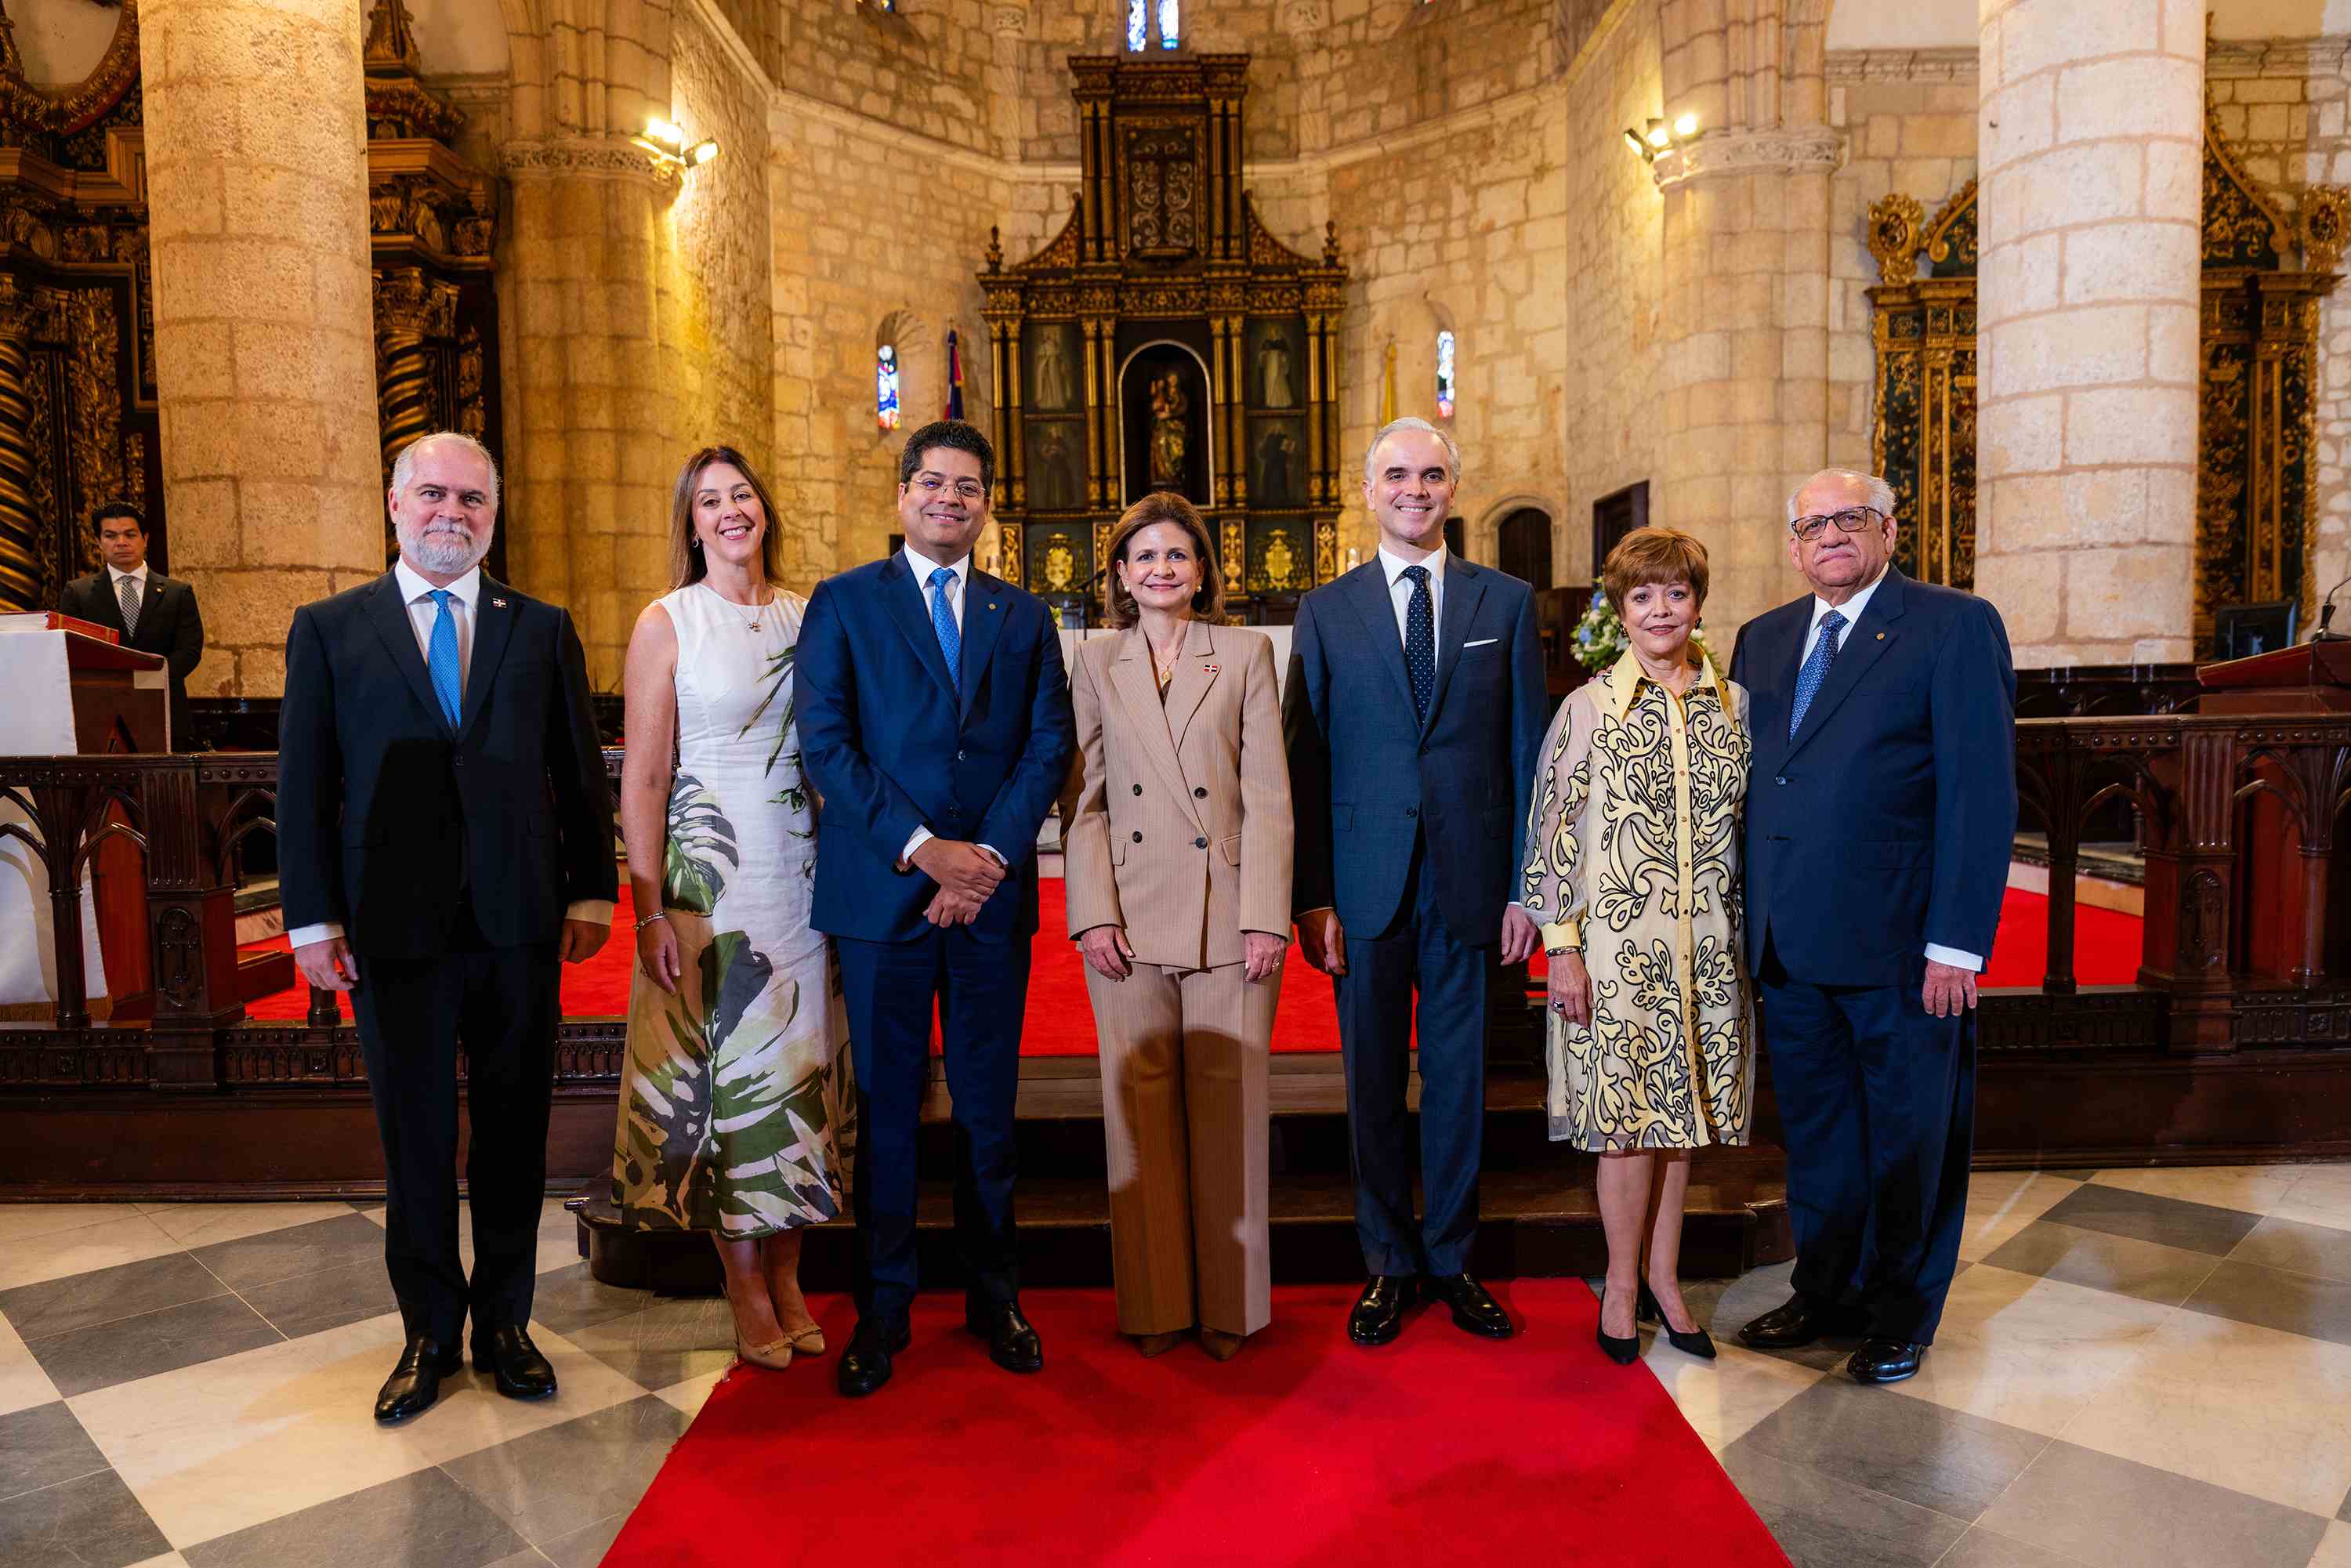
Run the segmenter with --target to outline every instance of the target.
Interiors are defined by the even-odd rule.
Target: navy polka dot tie
[[[1405,659],[1417,718],[1425,725],[1433,698],[1435,681],[1435,649],[1433,600],[1428,586],[1429,573],[1425,567],[1415,565],[1406,567],[1401,575],[1414,584],[1406,612]]]

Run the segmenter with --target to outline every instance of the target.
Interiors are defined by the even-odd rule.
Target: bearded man
[[[385,1155],[385,1255],[405,1329],[403,1352],[373,1407],[377,1421],[396,1422],[424,1410],[464,1362],[461,1336],[470,1314],[474,1362],[508,1398],[546,1398],[556,1393],[556,1375],[528,1337],[550,1106],[559,965],[590,957],[608,936],[617,891],[611,801],[592,717],[582,647],[569,614],[487,578],[478,568],[494,537],[499,484],[491,455],[470,436],[443,432],[418,438],[396,458],[387,497],[401,554],[381,578],[297,611],[287,647],[277,808],[282,904],[298,968],[310,984],[350,993]],[[456,1052],[463,1042],[472,1134],[466,1163],[475,1261],[469,1280],[459,1257]]]

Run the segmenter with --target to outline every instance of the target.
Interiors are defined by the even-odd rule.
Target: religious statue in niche
[[[1066,324],[1046,324],[1037,327],[1030,377],[1030,405],[1043,413],[1066,412],[1077,406],[1074,350],[1069,340],[1074,335]]]
[[[1299,439],[1286,424],[1278,423],[1263,427],[1258,438],[1258,469],[1251,485],[1250,498],[1255,504],[1266,507],[1290,507],[1297,504],[1294,484]]]
[[[1186,418],[1191,408],[1176,371],[1170,369],[1153,380],[1149,398],[1152,419],[1149,444],[1150,486],[1155,489],[1181,489],[1185,478],[1189,444]]]
[[[1266,329],[1259,345],[1256,357],[1261,406],[1275,409],[1295,408],[1298,403],[1292,372],[1292,354],[1287,336],[1278,325]]]
[[[1210,403],[1205,362],[1194,347],[1172,340],[1147,344],[1128,356],[1119,375],[1121,506],[1130,505],[1153,490],[1171,490],[1203,507],[1210,503],[1209,478],[1213,459],[1207,417]]]
[[[1045,591],[1056,593],[1065,593],[1071,591],[1077,577],[1077,556],[1071,540],[1066,533],[1057,531],[1049,536],[1045,545],[1043,583]]]

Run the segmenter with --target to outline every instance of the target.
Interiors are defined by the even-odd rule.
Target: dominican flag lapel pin
[[[1204,674],[1213,676],[1219,673],[1220,665],[1212,663],[1201,664],[1200,668]]]
[[[502,598],[493,597],[490,601],[491,605],[496,608],[503,609],[507,607],[507,601]]]

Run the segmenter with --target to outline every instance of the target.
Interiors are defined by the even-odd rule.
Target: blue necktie
[[[933,591],[932,616],[934,627],[950,674],[951,685],[960,696],[960,635],[948,595],[956,575],[951,568],[935,568],[928,580]]]
[[[1820,622],[1818,640],[1799,672],[1790,716],[1789,736],[1792,740],[1799,730],[1808,710],[1828,675],[1838,651],[1838,632],[1847,623],[1839,612],[1832,609]]]
[[[437,610],[429,638],[428,672],[434,692],[453,731],[458,727],[460,719],[461,684],[456,631],[450,603],[453,595],[447,590],[434,590],[428,595],[434,602]]]
[[[1433,697],[1435,679],[1435,659],[1433,601],[1428,586],[1429,574],[1425,567],[1415,565],[1406,567],[1401,575],[1414,584],[1407,608],[1405,652],[1416,716],[1425,725]]]

